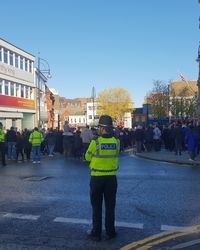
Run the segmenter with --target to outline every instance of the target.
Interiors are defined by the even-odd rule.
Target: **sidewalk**
[[[188,153],[186,150],[184,153],[183,151],[181,156],[177,155],[174,154],[176,153],[163,149],[160,150],[162,151],[154,152],[156,151],[148,152],[137,153],[136,154],[135,149],[129,149],[125,152],[127,152],[131,153],[132,152],[138,157],[151,160],[166,162],[170,163],[181,164],[196,166],[200,166],[200,155],[197,156],[195,160],[196,161],[190,161],[189,158],[190,158]]]

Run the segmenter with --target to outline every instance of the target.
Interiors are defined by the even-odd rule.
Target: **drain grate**
[[[23,177],[23,180],[30,181],[41,181],[51,178],[50,176],[29,176],[27,177]]]

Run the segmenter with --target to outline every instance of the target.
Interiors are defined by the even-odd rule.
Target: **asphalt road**
[[[139,249],[143,245],[151,243],[153,247],[144,249],[170,249],[181,244],[189,244],[188,242],[195,242],[185,249],[199,249],[200,245],[197,241],[200,228],[191,226],[200,225],[200,168],[176,165],[139,159],[134,156],[123,155],[120,159],[120,167],[118,173],[118,187],[116,213],[116,221],[118,237],[110,241],[92,242],[86,239],[86,231],[91,227],[91,208],[89,198],[89,182],[90,176],[88,164],[73,160],[67,160],[61,157],[55,159],[43,160],[41,164],[36,165],[31,163],[19,164],[10,164],[4,168],[0,168],[0,249],[101,249]],[[160,237],[156,235],[153,240],[144,240],[145,238],[161,233]],[[179,249],[183,249],[187,245],[182,245]]]

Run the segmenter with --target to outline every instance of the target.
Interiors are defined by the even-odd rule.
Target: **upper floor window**
[[[33,88],[30,88],[30,99],[34,99],[34,95]]]
[[[23,69],[23,58],[24,57],[20,56],[20,69],[24,70]]]
[[[29,87],[27,86],[25,86],[25,98],[27,98],[28,100],[29,96]]]
[[[18,69],[19,65],[19,57],[18,59],[19,55],[15,53],[15,67],[17,67]]]
[[[28,59],[25,58],[25,71],[28,71]]]
[[[14,94],[14,83],[12,81],[10,84],[10,95],[13,96],[14,96],[15,92]]]
[[[13,63],[13,52],[10,51],[9,57],[10,61],[10,65],[13,65],[14,61]]]
[[[0,47],[0,61],[2,61],[2,47]]]
[[[29,72],[33,73],[32,72],[32,61],[29,61]]]
[[[8,63],[8,50],[4,48],[4,63]]]
[[[9,83],[6,79],[4,83],[5,95],[9,95]]]
[[[3,81],[4,80],[0,79],[0,94],[2,94],[3,88]]]
[[[20,85],[18,84],[16,84],[16,96],[19,97],[20,97]]]
[[[79,118],[79,123],[81,123],[81,118]]]
[[[24,85],[21,85],[21,97],[24,98]]]

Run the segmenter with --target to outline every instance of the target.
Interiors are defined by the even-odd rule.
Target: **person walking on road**
[[[33,132],[30,134],[29,141],[32,145],[33,159],[33,163],[40,163],[41,154],[40,149],[41,144],[44,140],[42,133],[40,131],[39,132],[37,127],[35,127]]]
[[[115,225],[115,207],[116,203],[117,183],[116,173],[118,168],[118,156],[120,149],[120,141],[113,136],[113,127],[112,118],[107,115],[102,115],[99,120],[99,135],[96,140],[92,140],[87,151],[85,155],[85,159],[90,162],[91,177],[90,182],[90,197],[92,208],[92,222],[93,226],[91,231],[88,234],[88,238],[95,241],[100,241],[102,232],[102,204],[104,198],[105,206],[105,219],[106,239],[108,240],[113,238],[116,236]]]
[[[5,132],[3,128],[3,125],[0,121],[0,149],[1,155],[2,165],[5,166],[6,166],[5,157]]]

